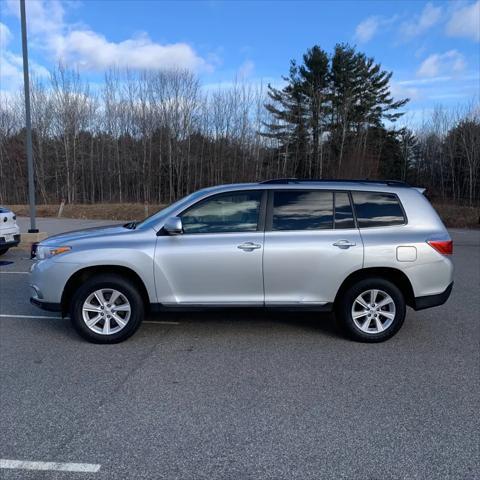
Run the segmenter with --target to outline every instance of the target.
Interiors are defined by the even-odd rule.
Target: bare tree
[[[184,70],[150,72],[113,69],[107,72],[101,89],[91,89],[78,73],[59,65],[52,73],[50,82],[32,81],[32,112],[37,194],[42,203],[59,202],[63,197],[69,202],[170,202],[196,189],[219,183],[253,181],[275,177],[337,175],[341,157],[341,171],[352,177],[393,177],[428,187],[431,194],[443,200],[476,205],[480,199],[480,110],[477,102],[455,112],[438,107],[421,125],[411,122],[398,130],[365,124],[353,117],[350,103],[337,102],[333,110],[324,109],[322,96],[317,99],[318,123],[299,122],[304,130],[304,144],[284,141],[292,132],[275,112],[264,107],[267,93],[262,85],[254,85],[238,80],[210,91],[203,90],[197,76]],[[27,200],[22,98],[20,93],[0,100],[0,203],[23,203]],[[339,127],[334,134],[324,128],[325,115]],[[271,128],[280,134],[271,135]],[[316,112],[313,104],[310,116]]]

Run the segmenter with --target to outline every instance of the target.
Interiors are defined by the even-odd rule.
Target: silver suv
[[[304,181],[293,179],[281,179],[258,183],[218,186],[197,191],[139,223],[85,230],[51,237],[37,245],[36,260],[31,271],[32,302],[42,308],[69,314],[75,328],[85,339],[99,343],[115,343],[126,339],[136,331],[147,311],[220,307],[265,307],[271,309],[294,309],[324,312],[333,310],[348,334],[356,340],[374,342],[386,340],[399,330],[404,320],[407,305],[418,310],[443,304],[448,299],[453,285],[452,242],[446,229],[421,190],[401,182],[383,181]]]

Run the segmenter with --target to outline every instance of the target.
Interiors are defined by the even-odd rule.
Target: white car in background
[[[4,254],[11,248],[17,246],[20,242],[20,229],[16,221],[16,215],[12,211],[7,208],[0,206],[0,255]]]

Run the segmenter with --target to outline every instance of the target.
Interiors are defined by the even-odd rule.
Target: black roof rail
[[[271,179],[259,182],[261,184],[279,184],[298,183],[302,181],[302,180],[294,178],[279,178],[277,179]]]
[[[380,180],[358,179],[308,179],[286,178],[280,178],[278,179],[272,179],[260,182],[260,184],[290,184],[313,183],[340,183],[344,182],[347,183],[387,185],[389,186],[404,187],[410,188],[411,186],[407,183],[403,181],[397,180]]]

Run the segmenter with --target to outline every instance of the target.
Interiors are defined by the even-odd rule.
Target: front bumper
[[[31,302],[37,306],[48,310],[59,311],[57,305],[61,305],[63,292],[68,280],[78,269],[78,264],[56,261],[52,258],[47,259],[34,262],[30,270],[30,274],[29,285],[32,290],[31,297]]]
[[[62,310],[61,305],[60,303],[56,303],[46,302],[39,299],[35,297],[31,297],[30,299],[30,303],[44,310],[54,312],[59,312]]]
[[[453,286],[453,282],[451,282],[447,288],[443,292],[439,294],[429,295],[427,296],[415,297],[413,307],[416,311],[442,305],[447,301],[451,293]]]

